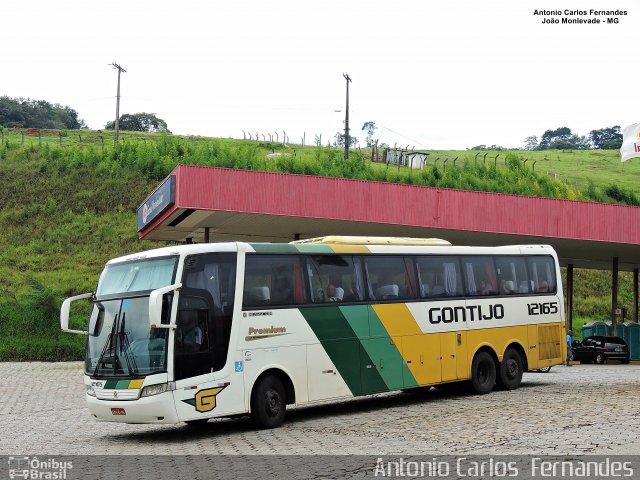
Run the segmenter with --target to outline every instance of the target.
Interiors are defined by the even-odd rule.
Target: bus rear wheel
[[[501,387],[508,390],[512,390],[518,388],[521,384],[523,373],[523,363],[522,358],[518,351],[512,348],[506,349],[506,351],[500,364],[498,382]]]
[[[286,399],[284,386],[280,380],[276,376],[268,375],[260,380],[254,388],[252,393],[251,402],[251,417],[254,423],[260,428],[269,429],[279,427],[284,421],[286,410]]]
[[[496,382],[496,366],[492,356],[488,353],[484,351],[480,351],[475,356],[472,363],[471,374],[471,386],[474,392],[481,395],[491,392]]]

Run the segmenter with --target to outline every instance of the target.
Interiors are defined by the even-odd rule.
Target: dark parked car
[[[598,364],[603,364],[608,360],[618,360],[625,364],[630,362],[630,351],[628,345],[622,338],[609,336],[592,336],[587,338],[580,342],[575,342],[572,349],[573,353],[573,359],[585,363],[589,363],[594,362]]]

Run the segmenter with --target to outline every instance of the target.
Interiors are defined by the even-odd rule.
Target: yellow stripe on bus
[[[405,363],[419,385],[424,385],[439,382],[439,378],[433,376],[432,365],[437,364],[439,374],[440,339],[439,335],[424,335],[406,304],[379,304],[371,306],[396,345]]]
[[[129,382],[128,389],[138,389],[142,387],[143,381],[142,379],[137,379],[139,380],[132,380]]]
[[[330,247],[334,253],[371,253],[367,246],[353,245],[340,245],[332,244],[328,246]]]
[[[406,335],[423,334],[415,319],[405,304],[378,304],[371,306],[381,321],[390,336],[395,339],[397,337]]]

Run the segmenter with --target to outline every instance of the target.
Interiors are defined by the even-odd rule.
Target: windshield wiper
[[[137,366],[133,355],[130,350],[130,343],[128,337],[128,335],[125,330],[125,319],[126,313],[123,311],[120,327],[119,337],[120,341],[120,352],[124,357],[126,361],[129,372],[133,375],[137,375]]]
[[[113,323],[111,331],[107,342],[105,342],[105,345],[99,358],[93,373],[94,377],[98,375],[98,371],[100,370],[100,366],[103,362],[104,357],[108,349],[111,353],[113,347],[115,354],[115,348],[114,341],[116,328],[117,326],[118,314],[116,314]],[[115,376],[116,363],[116,359],[112,356],[114,364],[114,374]]]

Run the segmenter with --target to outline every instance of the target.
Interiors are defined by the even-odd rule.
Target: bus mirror
[[[149,321],[152,328],[170,328],[170,326],[161,322],[162,318],[163,296],[168,293],[175,291],[181,288],[183,284],[179,283],[154,290],[150,293],[149,302]]]
[[[70,311],[71,303],[78,300],[85,299],[93,297],[94,293],[87,293],[71,297],[64,300],[61,307],[60,318],[60,323],[62,331],[69,333],[84,334],[86,335],[88,332],[86,331],[69,329],[69,323]]]

